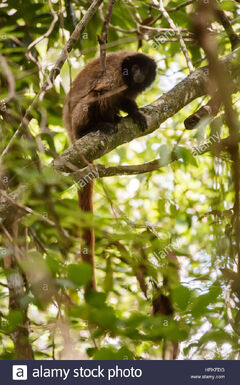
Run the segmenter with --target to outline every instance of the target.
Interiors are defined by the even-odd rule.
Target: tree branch
[[[106,67],[106,48],[108,32],[109,24],[112,16],[115,0],[110,0],[103,24],[101,36],[98,36],[98,40],[100,45],[100,58],[101,70],[104,74],[105,73]]]
[[[160,159],[153,160],[153,161],[138,165],[122,165],[107,167],[101,164],[90,165],[81,170],[74,172],[72,175],[75,181],[86,178],[88,175],[92,179],[97,178],[114,176],[119,175],[136,175],[140,174],[154,171],[167,165],[171,162],[177,160],[177,157],[173,156],[169,162],[169,159],[165,162]]]
[[[9,91],[8,95],[5,99],[4,102],[5,106],[10,100],[15,99],[15,80],[12,72],[9,66],[8,65],[7,61],[1,53],[0,56],[0,67],[5,75],[8,83],[8,87]],[[0,112],[1,110],[1,106],[3,103],[1,100],[0,105]]]
[[[178,37],[181,48],[186,60],[187,65],[189,69],[190,73],[194,71],[194,67],[193,66],[186,46],[180,31],[179,28],[177,28],[175,24],[171,18],[168,13],[165,9],[163,5],[163,1],[161,0],[159,2],[159,8],[162,14]]]
[[[101,164],[92,164],[80,170],[74,171],[71,175],[75,182],[83,181],[83,183],[88,183],[89,179],[94,179],[114,176],[131,175],[137,175],[150,172],[155,171],[161,168],[169,165],[173,162],[182,159],[182,156],[176,152],[173,150],[166,159],[156,159],[152,161],[142,164],[136,165],[122,165],[106,167]],[[209,152],[213,151],[216,156],[223,151],[229,150],[234,143],[230,135],[219,142],[220,143],[213,143],[212,145],[208,145],[207,148],[199,153],[202,155]],[[237,143],[240,143],[240,134],[237,138]],[[195,146],[193,147],[193,155],[194,153]]]
[[[192,114],[186,119],[185,118],[184,124],[186,129],[190,130],[194,129],[199,122],[204,118],[209,117],[213,117],[217,115],[221,106],[221,99],[218,91],[212,97],[208,103],[200,108],[199,110]]]
[[[224,28],[229,39],[233,50],[240,44],[240,37],[234,30],[225,12],[218,6],[217,1],[215,4],[215,11],[217,19],[219,22],[223,27]]]

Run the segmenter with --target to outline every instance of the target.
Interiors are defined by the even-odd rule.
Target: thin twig
[[[221,106],[221,100],[220,96],[218,92],[215,92],[212,97],[208,103],[189,116],[186,120],[185,118],[184,124],[186,129],[191,130],[196,127],[203,118],[216,116]]]
[[[232,314],[231,307],[231,295],[232,289],[231,287],[232,281],[230,281],[226,289],[225,299],[226,309],[227,317],[230,324],[234,332],[239,336],[240,336],[240,332],[239,328],[236,327]]]
[[[138,35],[138,36],[125,37],[125,38],[115,41],[106,44],[107,49],[117,47],[121,45],[131,44],[132,43],[142,39],[142,36]],[[85,55],[94,52],[98,51],[97,50],[95,47],[91,47],[93,48],[90,48],[82,50],[81,55]],[[167,29],[161,28],[157,30],[159,31],[157,32],[171,31],[171,29],[169,28]],[[188,36],[182,36],[184,40],[189,41],[193,41],[193,38],[189,38]],[[148,41],[152,40],[156,37],[149,34],[147,37],[150,39],[146,41]],[[168,41],[178,41],[178,38],[172,38],[174,39],[169,38]]]
[[[137,29],[131,29],[127,30],[116,26],[111,24],[110,22],[109,24],[109,28],[116,30],[116,31],[128,34],[133,34],[137,33]],[[104,19],[102,8],[99,8],[99,15],[102,22],[104,22],[105,18]]]
[[[189,55],[184,41],[183,39],[180,31],[179,28],[177,28],[175,24],[171,18],[168,13],[165,9],[163,5],[163,1],[161,0],[159,0],[159,8],[165,18],[168,22],[172,29],[174,30],[178,37],[181,48],[186,59],[187,64],[190,72],[191,74],[194,70],[194,68],[193,66]]]
[[[222,25],[225,30],[227,35],[229,39],[233,50],[240,44],[240,37],[234,30],[229,19],[228,18],[226,14],[219,6],[215,0],[215,13],[218,20]]]
[[[30,214],[34,215],[38,217],[44,222],[50,225],[51,226],[56,227],[56,224],[52,221],[43,215],[31,209],[31,208],[24,205],[18,202],[12,198],[4,191],[1,191],[2,195],[6,197],[12,204],[13,205],[24,211],[28,214]],[[68,237],[67,232],[65,235]]]
[[[47,250],[44,245],[38,237],[34,230],[30,227],[29,228],[29,232],[35,240],[36,242],[44,253],[48,254]]]
[[[138,27],[140,23],[138,21],[135,17],[135,13],[134,11],[134,15],[126,2],[123,2],[123,4],[125,8],[129,14],[132,20],[137,26]]]
[[[8,288],[8,285],[1,282],[0,281],[0,286],[2,286],[6,288]],[[0,315],[2,316],[1,313]]]
[[[182,3],[175,7],[168,9],[167,10],[168,13],[175,12],[197,1],[195,0],[189,0],[187,1],[186,1]]]
[[[136,16],[137,21],[141,24],[142,24],[142,20],[141,16],[138,11],[137,7],[131,0],[127,0],[127,3],[134,8],[134,13]]]
[[[197,1],[198,0],[190,0],[186,1],[178,5],[178,6],[167,9],[167,11],[168,13],[175,12],[186,6],[191,4]],[[151,3],[152,4],[143,4],[146,6],[153,9],[158,10],[160,9],[155,4]]]
[[[106,70],[106,48],[108,32],[109,25],[113,10],[114,4],[115,4],[115,0],[109,0],[109,3],[107,11],[105,17],[102,29],[101,37],[99,36],[98,35],[98,39],[100,46],[100,64],[102,73],[104,74]]]
[[[48,0],[50,11],[53,17],[53,19],[48,30],[41,36],[36,39],[28,46],[26,54],[28,58],[38,66],[39,71],[43,73],[43,75],[45,75],[40,64],[36,58],[35,59],[31,52],[32,48],[35,46],[44,39],[48,37],[52,32],[57,21],[58,21],[58,17],[57,12],[55,12],[52,6],[51,1],[52,0]]]
[[[5,98],[4,103],[5,104],[15,98],[15,80],[12,72],[9,66],[8,65],[7,61],[1,53],[0,54],[0,66],[5,74],[6,75],[6,79],[8,83],[8,88],[9,92],[7,97]]]

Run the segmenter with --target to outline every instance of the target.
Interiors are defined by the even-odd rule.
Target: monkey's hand
[[[145,131],[147,128],[147,122],[145,117],[138,109],[138,107],[135,101],[130,99],[123,99],[120,108],[124,111],[128,113],[129,117],[131,117],[136,124],[140,127],[141,131]]]
[[[147,128],[147,122],[145,117],[141,112],[137,111],[135,113],[131,115],[132,119],[133,119],[134,123],[138,124],[140,129],[144,132]]]
[[[107,122],[103,122],[99,124],[99,126],[100,130],[101,130],[105,133],[109,135],[111,135],[117,132],[118,130],[117,124],[115,124]]]

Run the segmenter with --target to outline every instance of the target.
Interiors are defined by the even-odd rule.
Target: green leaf
[[[183,311],[186,309],[189,303],[191,296],[191,292],[187,287],[180,285],[179,286],[173,289],[172,296],[173,302],[176,307]]]
[[[114,348],[110,347],[105,347],[96,351],[93,357],[94,360],[112,360],[116,359],[115,356],[116,354],[116,350]]]
[[[22,311],[18,310],[13,310],[11,311],[10,311],[7,317],[6,316],[8,323],[7,330],[8,328],[10,332],[11,331],[15,330],[18,326],[22,324],[24,320],[24,315]]]
[[[219,345],[221,345],[225,343],[229,343],[233,345],[237,344],[236,343],[236,339],[229,333],[224,330],[211,330],[203,335],[200,339],[199,342],[199,346],[211,342],[209,341],[213,341],[215,342]]]
[[[192,153],[192,151],[182,146],[176,146],[174,149],[174,153],[178,158],[182,159],[185,165],[190,164],[196,167],[197,167],[197,163],[195,158]]]
[[[89,264],[82,262],[78,264],[72,264],[67,266],[67,275],[69,280],[79,287],[86,285],[91,281],[92,272],[92,268]]]
[[[95,359],[93,360],[133,360],[133,358],[134,358],[132,353],[128,348],[124,346],[118,350],[114,349],[113,347],[109,346],[110,347],[105,347],[100,349],[96,351],[93,358]]]
[[[216,302],[217,298],[220,294],[221,292],[221,288],[218,286],[212,286],[209,291],[209,292],[198,297],[195,301],[192,308],[192,316],[195,317],[199,317],[204,314],[208,311],[207,307],[208,305],[213,303]]]
[[[94,307],[100,307],[100,308],[104,306],[105,304],[106,298],[106,294],[102,292],[90,291],[89,290],[86,294],[86,300],[88,304]]]

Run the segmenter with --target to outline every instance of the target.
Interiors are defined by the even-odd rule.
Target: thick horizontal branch
[[[112,135],[107,135],[99,131],[91,133],[78,140],[58,157],[53,161],[53,167],[57,170],[63,172],[72,172],[87,166],[88,164],[121,145],[139,137],[146,135],[156,130],[161,124],[174,115],[185,106],[195,99],[208,93],[206,85],[209,80],[209,72],[208,67],[202,67],[195,71],[153,103],[141,109],[147,119],[148,129],[143,133],[138,127],[129,117],[123,118],[118,127],[118,132]],[[240,48],[220,59],[225,66],[228,72],[234,77],[235,72],[240,72]]]

